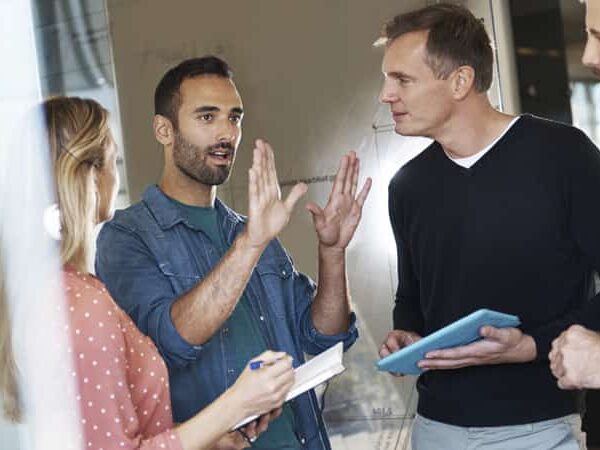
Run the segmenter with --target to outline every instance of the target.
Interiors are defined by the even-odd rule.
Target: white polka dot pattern
[[[114,302],[100,281],[88,274],[83,275],[66,267],[65,272],[65,292],[67,297],[70,323],[65,332],[70,334],[79,390],[78,399],[81,405],[82,421],[87,449],[98,450],[119,448],[130,449],[160,449],[181,450],[180,440],[172,431],[173,424],[171,414],[167,370],[152,341],[138,330],[131,320]]]

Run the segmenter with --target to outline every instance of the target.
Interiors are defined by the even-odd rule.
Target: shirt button
[[[264,321],[264,316],[261,315],[259,318],[261,321]]]
[[[282,272],[281,272],[283,276],[286,276],[287,274],[286,270],[282,270]]]
[[[229,331],[230,330],[226,327],[227,328],[223,328],[223,333],[227,335]]]
[[[234,369],[231,368],[226,371],[230,374],[233,374],[234,373]]]
[[[305,445],[304,444],[306,443],[306,439],[303,437],[301,437],[300,440],[301,444]]]

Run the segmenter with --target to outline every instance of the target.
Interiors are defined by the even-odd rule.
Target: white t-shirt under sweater
[[[508,131],[517,121],[521,116],[515,116],[505,129],[493,142],[483,149],[476,153],[470,156],[462,158],[453,158],[446,154],[453,162],[465,168],[469,169],[491,149]]]

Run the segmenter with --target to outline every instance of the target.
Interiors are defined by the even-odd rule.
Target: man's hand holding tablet
[[[516,327],[520,324],[519,317],[485,309],[481,309],[423,338],[413,332],[402,330],[394,330],[389,334],[380,350],[380,354],[383,358],[377,364],[378,369],[400,374],[419,374],[425,370],[439,369],[455,369],[475,365],[528,362],[536,357],[535,341]]]

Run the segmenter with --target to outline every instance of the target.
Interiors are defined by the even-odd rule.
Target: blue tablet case
[[[378,361],[377,366],[379,370],[405,374],[420,374],[423,370],[417,366],[417,362],[425,358],[425,354],[433,350],[449,348],[468,344],[477,340],[481,339],[480,332],[481,327],[488,325],[498,328],[511,327],[517,327],[520,323],[519,317],[487,309],[480,309],[446,326],[410,345]]]

